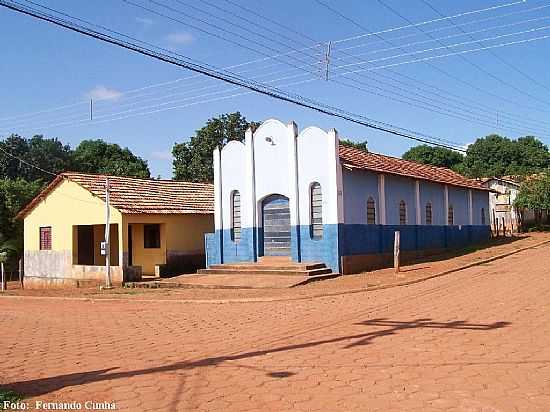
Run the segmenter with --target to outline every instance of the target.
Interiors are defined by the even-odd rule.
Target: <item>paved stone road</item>
[[[333,297],[286,302],[215,304],[186,304],[177,302],[95,301],[19,298],[0,299],[0,325],[1,331],[0,382],[34,399],[64,401],[115,401],[118,410],[142,411],[155,410],[262,411],[415,410],[550,411],[550,246],[546,245],[493,263],[407,287]]]

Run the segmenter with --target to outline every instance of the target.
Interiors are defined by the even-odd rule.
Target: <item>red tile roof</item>
[[[59,175],[35,198],[24,208],[19,212],[18,217],[23,218],[46,196],[51,192],[65,179],[76,183],[100,199],[105,200],[105,184],[108,177],[110,188],[110,204],[124,214],[212,214],[214,210],[214,190],[212,184],[187,182],[170,180],[162,180],[135,178],[100,175],[67,172]]]
[[[339,155],[342,165],[351,169],[359,169],[414,178],[429,181],[456,186],[481,190],[488,190],[482,186],[481,182],[473,179],[469,179],[447,168],[433,166],[405,160],[397,158],[364,151],[350,147],[341,145],[339,149]]]

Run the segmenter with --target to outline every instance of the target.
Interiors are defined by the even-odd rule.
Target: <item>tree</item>
[[[464,156],[453,150],[441,147],[434,147],[426,145],[420,145],[410,149],[403,154],[402,158],[406,160],[418,162],[424,164],[449,168],[456,170],[460,168],[464,160]]]
[[[465,173],[471,177],[483,177],[513,175],[526,175],[540,172],[550,167],[550,154],[547,147],[535,137],[529,136],[513,140],[497,135],[490,135],[486,137],[478,139],[468,147],[464,163]]]
[[[173,163],[174,179],[179,180],[184,180],[196,182],[213,182],[213,152],[217,146],[221,148],[231,141],[235,140],[240,141],[244,140],[245,131],[250,127],[256,129],[260,123],[246,121],[248,120],[238,112],[234,113],[224,114],[218,117],[209,119],[206,124],[201,129],[197,130],[195,136],[190,137],[189,142],[175,144],[172,151],[174,159]]]
[[[57,139],[47,139],[40,135],[36,135],[30,139],[26,139],[16,135],[11,135],[3,141],[0,141],[0,145],[3,149],[12,154],[27,162],[35,165],[45,170],[57,173],[70,169],[72,165],[71,154],[71,150],[68,145],[64,145]],[[3,154],[0,158],[0,175],[11,179],[22,178],[29,181],[40,180],[49,180],[51,176],[16,159]]]
[[[0,243],[10,246],[10,251],[19,252],[22,250],[23,242],[23,233],[22,222],[15,219],[16,215],[23,206],[36,196],[43,186],[42,181],[38,180],[32,182],[28,182],[23,179],[7,179],[5,178],[0,180]]]
[[[344,146],[350,147],[361,150],[367,152],[368,152],[368,144],[367,140],[365,140],[361,142],[355,142],[348,139],[340,139],[340,144]]]
[[[525,180],[520,187],[520,190],[514,202],[514,206],[521,211],[527,209],[533,210],[535,214],[536,225],[541,223],[542,212],[546,210],[547,216],[550,211],[550,172],[547,172]]]
[[[72,154],[72,158],[74,166],[74,171],[89,173],[109,174],[119,176],[141,177],[146,178],[150,177],[150,172],[146,161],[135,155],[127,148],[122,149],[119,145],[107,143],[102,140],[83,140],[77,147]]]

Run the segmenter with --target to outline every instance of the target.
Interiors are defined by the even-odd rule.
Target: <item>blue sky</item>
[[[417,59],[550,35],[550,7],[547,1],[532,0],[484,12],[465,15],[452,20],[478,40],[492,38],[480,45],[450,26],[450,19],[418,26],[447,45],[466,42],[446,50],[413,27],[388,31],[409,24],[375,0],[322,1],[373,32],[387,31],[379,35],[402,48],[396,48],[351,23],[314,0],[286,1],[196,0],[131,0],[182,22],[176,22],[119,0],[100,0],[92,2],[60,0],[36,0],[42,4],[218,67],[226,67],[291,51],[295,53],[232,69],[263,81],[281,80],[272,83],[294,92],[384,122],[464,144],[495,131],[513,138],[534,133],[550,144],[550,77],[548,69],[550,38],[488,50],[434,59],[427,62],[405,63]],[[259,121],[274,117],[286,122],[294,119],[301,129],[311,125],[337,129],[342,136],[357,140],[368,140],[371,151],[399,156],[415,143],[265,97],[233,90],[233,86],[198,77],[187,71],[0,8],[0,90],[0,133],[57,137],[75,147],[82,139],[100,138],[126,146],[148,161],[153,175],[172,177],[170,152],[174,143],[185,141],[211,117],[238,110],[249,119]],[[426,0],[446,16],[512,3],[506,0],[474,1]],[[415,24],[439,17],[421,0],[383,0]],[[301,49],[315,44],[310,39],[326,42],[333,41],[329,81],[321,79],[324,46]],[[90,97],[94,97],[95,122],[88,122]],[[239,5],[250,8],[280,25],[246,12]],[[346,75],[350,71],[374,66],[379,68]],[[197,26],[230,41],[197,30]],[[355,86],[349,89],[337,81]]]

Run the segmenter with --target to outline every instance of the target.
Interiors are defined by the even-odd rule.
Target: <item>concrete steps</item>
[[[258,262],[250,263],[238,263],[213,265],[206,269],[199,270],[197,274],[228,275],[278,275],[307,276],[305,277],[314,276],[327,275],[332,273],[332,270],[322,263],[293,263],[287,259],[285,260],[262,260]]]

